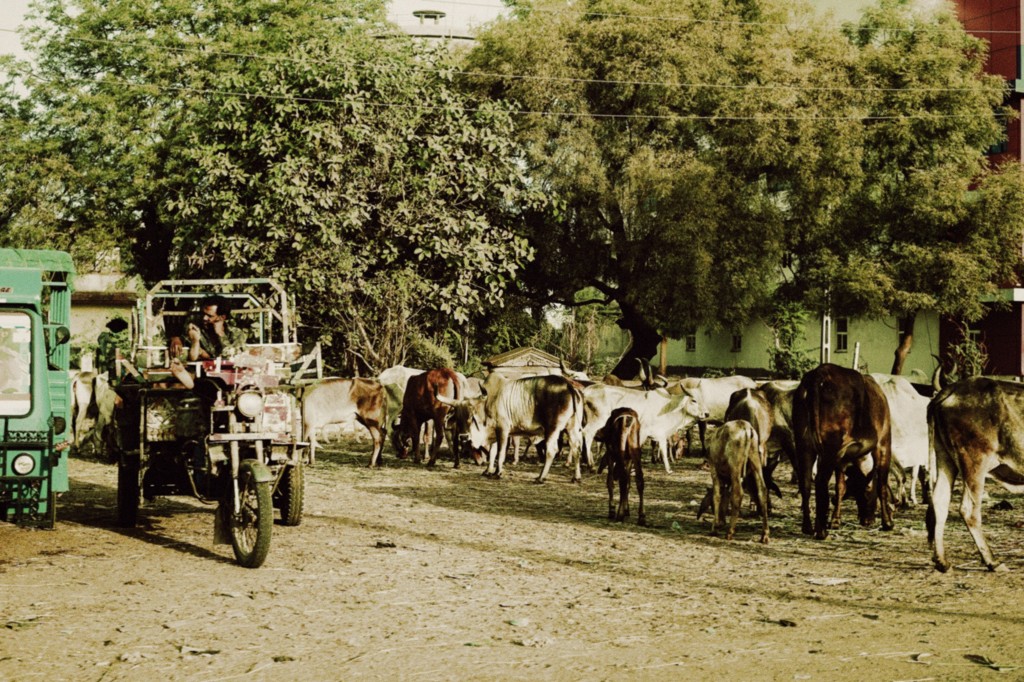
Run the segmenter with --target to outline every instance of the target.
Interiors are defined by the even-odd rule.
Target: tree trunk
[[[894,362],[891,370],[891,374],[896,375],[902,374],[905,362],[913,346],[913,335],[916,317],[916,313],[912,313],[898,318],[899,329],[907,330],[897,348],[894,354]]]
[[[626,380],[635,378],[639,374],[641,361],[649,361],[657,354],[662,337],[658,331],[649,323],[642,316],[632,304],[619,301],[622,316],[617,322],[619,327],[630,332],[631,343],[611,373],[615,376]]]

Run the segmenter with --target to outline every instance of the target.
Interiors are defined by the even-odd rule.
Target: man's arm
[[[199,328],[195,325],[190,323],[187,330],[188,336],[190,341],[189,356],[189,361],[196,361],[200,359],[209,359],[210,355],[203,349],[201,344],[202,334]]]

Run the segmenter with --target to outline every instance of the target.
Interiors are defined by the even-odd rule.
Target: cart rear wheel
[[[240,505],[238,513],[230,513],[231,542],[236,560],[240,565],[249,568],[256,568],[262,565],[269,551],[273,521],[273,512],[270,481],[258,482],[251,462],[245,461],[239,465],[238,482]],[[230,510],[233,505],[229,496],[224,502]]]
[[[277,491],[275,495],[275,504],[281,511],[282,524],[288,526],[296,526],[300,524],[302,519],[304,499],[304,471],[303,464],[300,459],[296,464],[287,467],[283,474]]]
[[[116,518],[118,527],[134,528],[137,522],[140,498],[139,463],[137,458],[129,455],[120,457],[118,461],[118,476]]]

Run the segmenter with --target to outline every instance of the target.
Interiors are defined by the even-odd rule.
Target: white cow
[[[724,423],[726,414],[732,394],[739,390],[749,388],[757,388],[757,382],[750,378],[742,375],[733,375],[724,377],[702,378],[684,378],[668,385],[667,390],[673,394],[679,394],[686,391],[698,401],[708,416],[698,424],[702,450],[706,453],[706,435],[707,423],[718,424]]]
[[[99,456],[104,455],[112,422],[115,405],[118,400],[106,374],[92,371],[81,371],[72,379],[72,432],[74,452],[79,455]]]
[[[641,427],[641,443],[650,438],[656,442],[667,473],[671,473],[668,455],[668,439],[674,433],[706,418],[706,412],[702,405],[685,389],[675,396],[664,389],[641,390],[597,383],[584,388],[584,407],[586,415],[586,423],[584,427],[584,447],[589,448],[597,432],[607,421],[613,410],[619,407],[629,407],[638,414]]]
[[[927,419],[928,398],[921,395],[916,391],[910,381],[901,376],[871,373],[881,387],[888,401],[890,410],[893,460],[897,466],[893,468],[899,479],[898,499],[906,501],[906,493],[905,470],[911,469],[910,499],[914,505],[918,504],[917,484],[921,470],[929,472],[930,446]],[[926,488],[924,493],[926,500],[929,492]]]
[[[377,378],[386,391],[388,404],[388,411],[396,420],[401,411],[407,383],[410,377],[424,372],[426,370],[397,365],[382,371]]]
[[[485,475],[500,477],[511,437],[543,435],[546,460],[537,481],[542,483],[546,478],[558,449],[558,438],[564,430],[569,443],[570,457],[580,452],[582,441],[583,394],[569,379],[556,375],[523,378],[504,382],[496,392],[491,389],[499,382],[490,382],[486,395],[475,399],[453,401],[439,395],[437,400],[455,406],[454,418],[460,430],[468,434],[471,447],[477,450],[485,449],[489,451],[489,462]],[[576,457],[574,483],[581,480],[579,457]]]

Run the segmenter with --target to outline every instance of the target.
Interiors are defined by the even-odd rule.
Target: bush
[[[420,335],[414,335],[411,340],[408,356],[408,365],[414,367],[425,369],[432,369],[444,367],[455,368],[455,362],[451,352],[448,348],[437,343],[430,339]]]

